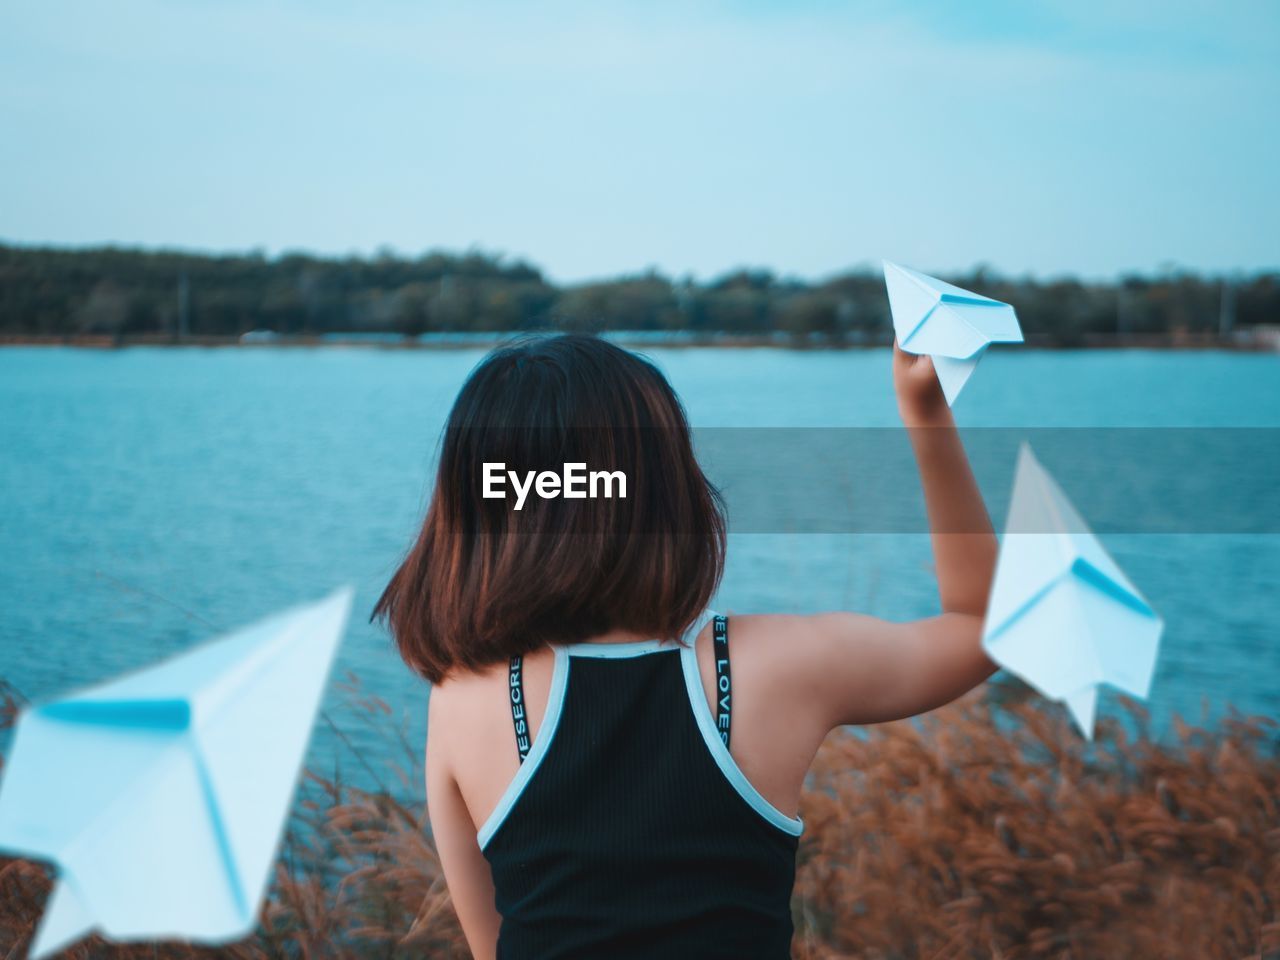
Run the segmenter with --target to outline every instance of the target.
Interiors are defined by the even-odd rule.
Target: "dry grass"
[[[1211,731],[1176,723],[1176,741],[1161,746],[1146,735],[1145,717],[1132,703],[1133,729],[1105,721],[1092,748],[1082,741],[1059,710],[1017,702],[992,704],[975,697],[917,722],[886,725],[861,738],[843,734],[829,738],[819,757],[804,806],[807,827],[795,897],[798,958],[937,958],[1232,958],[1280,956],[1280,749],[1272,722],[1229,718]]]
[[[1182,726],[1169,744],[1152,741],[1137,708],[1128,733],[1115,723],[1104,723],[1092,747],[1080,740],[1058,710],[997,693],[974,697],[917,721],[831,735],[820,754],[801,810],[806,821],[795,893],[795,956],[803,960],[1005,958],[1280,958],[1280,745],[1272,721],[1230,718],[1208,729]],[[420,807],[393,799],[400,790],[362,790],[309,774],[257,937],[233,948],[202,950],[179,945],[112,947],[96,939],[68,954],[80,958],[467,957]],[[49,871],[33,863],[0,859],[0,958],[23,956],[49,889]],[[416,782],[416,750],[409,749],[403,784]],[[386,706],[371,698],[362,701],[371,716],[383,717]]]

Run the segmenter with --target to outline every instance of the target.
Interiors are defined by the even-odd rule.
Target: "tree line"
[[[260,254],[218,255],[114,248],[64,249],[0,245],[0,334],[12,337],[218,338],[265,330],[284,336],[351,334],[417,335],[535,330],[630,331],[697,335],[785,336],[836,343],[883,343],[892,338],[887,300],[879,271],[863,268],[814,282],[779,276],[765,269],[740,269],[706,282],[668,277],[654,271],[590,283],[557,286],[532,264],[477,252],[334,258],[292,253],[271,257]],[[1200,341],[1233,338],[1256,326],[1280,323],[1280,271],[1222,278],[1175,271],[1157,276],[1126,276],[1112,282],[1004,277],[982,268],[945,278],[971,290],[1014,304],[1030,341],[1052,346],[1159,337]]]

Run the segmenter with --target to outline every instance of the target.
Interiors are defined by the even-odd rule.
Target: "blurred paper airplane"
[[[1107,683],[1142,699],[1148,696],[1164,623],[1103,548],[1063,493],[1025,444],[1020,449],[1012,499],[987,612],[982,644],[992,659],[1052,699],[1063,700],[1085,737],[1092,738],[1099,683]]]
[[[895,333],[899,345],[905,352],[930,355],[948,404],[952,406],[990,342],[1023,342],[1023,337],[1013,307],[884,260],[883,266]]]
[[[33,959],[64,949],[94,930],[118,940],[175,938],[221,944],[248,935],[255,927],[314,722],[352,602],[352,590],[345,587],[319,602],[290,609],[148,668],[22,712],[0,792],[0,848],[12,854],[55,862],[60,874],[30,951]]]

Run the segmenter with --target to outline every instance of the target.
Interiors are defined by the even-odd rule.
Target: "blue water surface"
[[[422,518],[437,438],[452,398],[482,350],[403,351],[326,347],[265,349],[133,349],[13,348],[0,350],[0,674],[30,699],[47,698],[146,664],[234,626],[351,582],[357,589],[356,609],[336,675],[358,674],[362,690],[387,702],[392,716],[366,725],[335,688],[313,747],[313,763],[363,765],[381,774],[405,749],[388,731],[400,726],[411,751],[422,742],[427,690],[399,661],[388,637],[366,617]],[[1110,536],[1107,546],[1169,624],[1151,699],[1157,719],[1236,707],[1247,713],[1280,714],[1280,536],[1198,534]],[[1205,352],[1044,352],[1007,350],[987,356],[957,405],[958,420],[968,426],[1280,427],[1280,356]],[[768,349],[649,350],[668,374],[698,426],[888,426],[896,422],[887,351],[803,352]],[[927,538],[919,535],[734,534],[719,608],[735,611],[808,611],[848,608],[899,619],[937,612]]]

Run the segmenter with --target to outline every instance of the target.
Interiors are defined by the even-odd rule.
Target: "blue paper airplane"
[[[994,661],[1027,681],[1045,696],[1064,701],[1084,736],[1092,738],[1098,684],[1107,683],[1140,698],[1148,697],[1164,623],[1089,530],[1065,495],[1024,443],[1019,455],[1013,495],[988,607],[982,644]]]
[[[55,862],[60,874],[30,952],[33,959],[67,947],[95,929],[116,940],[176,938],[223,944],[254,931],[315,718],[353,599],[348,587],[315,604],[293,608],[141,671],[22,712],[0,790],[0,848],[14,855]]]
[[[990,342],[1022,342],[1023,338],[1013,307],[885,260],[883,267],[897,341],[903,351],[930,356],[948,404],[952,406]]]

